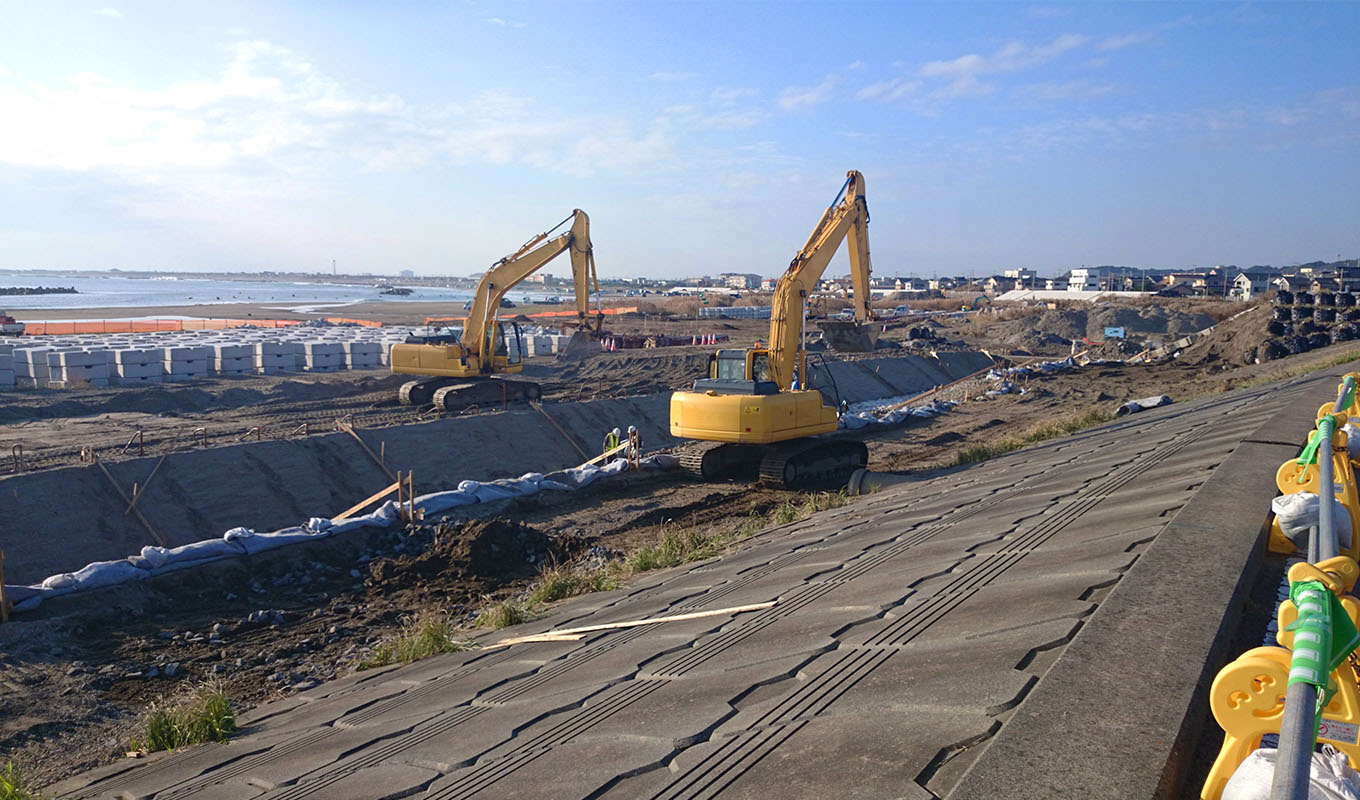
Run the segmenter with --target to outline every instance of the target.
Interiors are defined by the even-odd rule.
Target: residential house
[[[1016,287],[1016,280],[1012,278],[1000,276],[990,276],[983,281],[983,289],[989,295],[994,295],[1003,293]]]

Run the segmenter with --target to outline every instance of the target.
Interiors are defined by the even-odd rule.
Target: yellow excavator
[[[591,325],[589,303],[591,290],[599,292],[587,214],[578,209],[552,229],[534,236],[513,253],[497,261],[481,279],[462,327],[448,327],[408,337],[405,343],[393,344],[388,358],[392,373],[430,376],[401,385],[398,397],[400,404],[419,406],[432,404],[442,412],[469,406],[538,399],[542,390],[536,382],[500,377],[521,372],[526,349],[524,335],[516,322],[496,319],[506,293],[563,252],[570,251],[579,326],[568,349],[589,332],[599,333],[603,315],[599,314]],[[554,238],[548,238],[570,221],[570,229]]]
[[[719,350],[709,358],[708,378],[696,380],[692,391],[676,391],[671,398],[671,434],[677,438],[698,440],[702,443],[680,453],[681,468],[705,480],[747,476],[755,470],[761,483],[797,489],[843,485],[853,471],[867,465],[868,451],[863,442],[817,436],[835,431],[843,408],[831,383],[827,392],[812,386],[805,343],[807,300],[843,239],[848,239],[856,322],[864,324],[875,319],[870,304],[870,263],[867,224],[869,219],[863,175],[850,170],[847,180],[779,281],[774,292],[768,346]]]

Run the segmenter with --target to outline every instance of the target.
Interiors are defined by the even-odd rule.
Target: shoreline
[[[426,317],[462,316],[464,301],[363,301],[343,304],[307,303],[287,304],[295,307],[310,306],[312,310],[304,311],[282,310],[284,305],[273,303],[192,304],[159,306],[128,306],[56,309],[13,309],[5,312],[20,322],[29,323],[114,320],[195,319],[211,319],[312,320],[326,318],[362,319],[380,322],[386,325],[423,325]],[[575,308],[573,303],[551,304],[517,304],[514,309],[502,309],[500,316],[504,320],[522,314],[546,311],[568,311]],[[568,316],[561,321],[574,320],[574,316]],[[545,320],[542,324],[551,325],[551,321]]]

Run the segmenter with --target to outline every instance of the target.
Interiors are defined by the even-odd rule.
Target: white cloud
[[[647,76],[649,80],[668,82],[686,81],[699,77],[699,73],[695,72],[661,71],[656,71]]]
[[[820,82],[814,86],[806,87],[790,87],[783,90],[777,102],[780,108],[786,111],[796,111],[806,109],[821,104],[829,99],[834,88],[839,84],[840,80],[837,75],[832,74],[827,76]]]
[[[720,87],[712,90],[710,97],[715,102],[725,105],[731,105],[744,98],[760,96],[759,90],[752,88],[728,88]]]
[[[1113,93],[1116,89],[1115,84],[1085,80],[1040,82],[1017,87],[1013,92],[1017,98],[1039,101],[1054,101],[1090,98]]]
[[[921,81],[902,78],[893,78],[868,85],[857,91],[856,98],[863,100],[875,100],[883,102],[892,102],[914,95],[921,85]]]
[[[109,173],[131,184],[146,185],[188,175],[325,174],[343,161],[367,170],[405,169],[432,162],[522,164],[567,174],[638,167],[664,161],[670,154],[670,138],[663,120],[636,135],[629,120],[572,112],[545,115],[536,100],[489,91],[475,96],[460,105],[436,111],[415,109],[395,95],[357,95],[293,52],[260,40],[236,43],[228,63],[214,79],[176,82],[159,88],[129,87],[95,74],[79,73],[54,86],[21,81],[14,75],[0,82],[0,118],[23,122],[0,127],[0,164],[68,171]]]
[[[845,80],[847,73],[864,71],[866,65],[861,61],[857,60],[827,75],[816,86],[788,87],[782,91],[777,101],[778,106],[785,111],[797,111],[813,107],[831,99],[834,90]]]
[[[1104,52],[1118,50],[1144,43],[1152,39],[1151,34],[1141,33],[1131,33],[1120,36],[1109,37],[1098,42],[1095,46],[1096,50]]]
[[[99,8],[95,13],[96,15],[115,19],[122,18],[122,13],[117,9],[109,7]]]
[[[500,27],[521,28],[526,27],[526,23],[506,20],[506,19],[498,17],[493,17],[489,18],[485,18],[483,21]]]
[[[1007,43],[990,56],[967,54],[951,60],[940,60],[928,62],[920,67],[917,73],[920,77],[945,81],[930,93],[931,97],[942,99],[991,93],[997,86],[982,80],[983,76],[1029,69],[1046,63],[1085,46],[1091,41],[1091,37],[1078,34],[1061,34],[1051,41],[1040,45],[1029,45],[1016,41]]]
[[[1028,17],[1037,19],[1066,17],[1071,15],[1073,11],[1073,7],[1069,6],[1037,5],[1032,5],[1025,10]]]

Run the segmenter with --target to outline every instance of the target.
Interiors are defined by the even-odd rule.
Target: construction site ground
[[[41,785],[123,756],[134,721],[150,704],[209,678],[218,681],[241,710],[352,672],[359,660],[410,618],[428,609],[443,609],[469,625],[481,606],[522,592],[545,564],[610,557],[656,539],[668,524],[728,532],[798,497],[780,490],[736,484],[699,484],[668,474],[638,474],[569,495],[552,494],[490,504],[397,530],[350,535],[119,587],[52,600],[0,627],[0,760],[13,760]],[[282,437],[303,424],[325,427],[351,413],[357,427],[379,427],[413,421],[419,412],[391,403],[400,378],[373,372],[215,380],[186,386],[0,394],[0,443],[22,440],[29,469],[70,463],[84,446],[121,447],[140,429],[147,452],[189,445],[195,434],[212,446],[255,436]],[[925,481],[950,468],[961,450],[1013,436],[1061,417],[1162,393],[1179,402],[1308,370],[1358,350],[1346,344],[1263,364],[1242,364],[1234,337],[1249,338],[1255,319],[1246,319],[1181,360],[1158,365],[1101,364],[1028,381],[1024,393],[977,398],[941,416],[867,434],[873,470],[912,471]],[[547,401],[683,389],[700,373],[710,347],[607,353],[570,365],[535,359],[525,372],[543,383]],[[987,336],[988,324],[965,318],[939,326],[942,338],[1006,354],[1015,348]],[[764,322],[733,322],[730,329],[737,347],[763,335]],[[903,331],[888,331],[885,340],[904,338]]]

